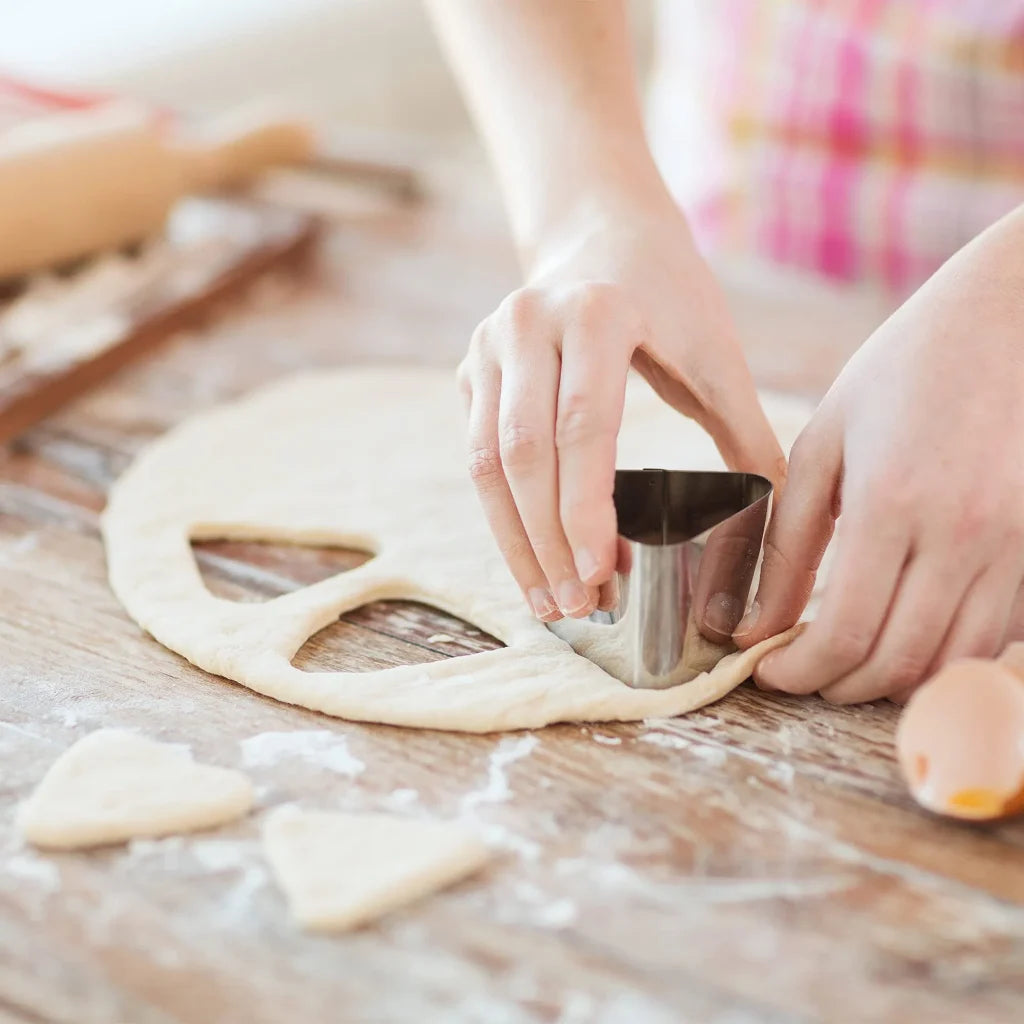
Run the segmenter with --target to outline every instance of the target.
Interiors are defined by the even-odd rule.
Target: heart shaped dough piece
[[[264,828],[264,849],[268,860],[287,897],[293,918],[304,928],[326,931],[351,929],[442,888],[478,870],[489,858],[489,850],[480,840],[456,824],[398,818],[387,815],[305,811],[287,805],[271,814]]]
[[[122,730],[104,728],[83,738],[60,756],[19,811],[18,824],[25,838],[36,846],[67,849],[115,843],[139,837],[153,837],[217,826],[246,814],[253,804],[253,791],[249,779],[237,771],[196,763],[186,748],[157,742]]]

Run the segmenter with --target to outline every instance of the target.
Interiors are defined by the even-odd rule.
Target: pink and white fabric
[[[846,281],[873,280],[903,294],[918,285],[958,248],[1024,199],[1024,0],[661,0],[650,118],[654,151],[704,247],[744,252]]]

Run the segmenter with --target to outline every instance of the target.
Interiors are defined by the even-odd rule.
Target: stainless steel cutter
[[[618,568],[611,587],[611,610],[598,610],[585,620],[565,618],[547,626],[580,653],[629,686],[641,688],[664,688],[689,681],[735,650],[730,636],[745,610],[760,553],[772,490],[769,480],[753,474],[645,469],[616,471],[614,498],[618,519]]]

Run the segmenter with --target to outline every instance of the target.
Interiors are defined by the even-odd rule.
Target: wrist
[[[514,226],[515,239],[525,280],[531,281],[543,276],[552,266],[565,263],[573,254],[599,247],[609,236],[643,232],[646,225],[659,232],[671,230],[680,241],[690,238],[685,216],[654,169],[653,174],[610,180],[603,176],[600,180],[580,183],[564,200],[540,206],[529,221]]]

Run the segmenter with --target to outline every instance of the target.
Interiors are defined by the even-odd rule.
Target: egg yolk
[[[979,817],[996,817],[1002,814],[1007,803],[1005,796],[992,790],[981,788],[973,788],[958,791],[949,797],[949,805],[952,810],[967,811],[971,812]]]

